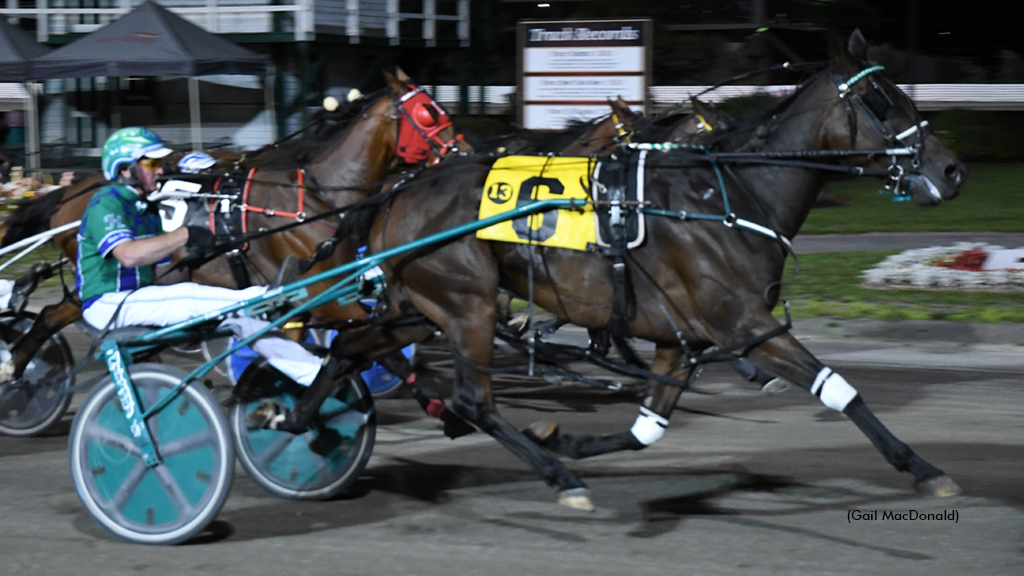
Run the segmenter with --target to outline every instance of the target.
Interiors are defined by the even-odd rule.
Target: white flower
[[[939,289],[984,290],[1002,287],[1024,289],[1024,271],[977,271],[959,270],[935,265],[937,261],[949,261],[962,252],[970,250],[981,250],[987,252],[1006,249],[1004,247],[973,242],[959,242],[951,246],[940,246],[908,250],[888,257],[873,268],[862,272],[861,276],[865,285],[884,287],[913,287]]]

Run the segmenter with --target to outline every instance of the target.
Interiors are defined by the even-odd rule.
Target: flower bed
[[[1024,270],[1000,270],[982,271],[981,267],[990,251],[1006,249],[1004,247],[979,243],[958,243],[952,246],[908,250],[889,257],[873,268],[862,272],[862,286],[867,288],[890,289],[894,288],[944,290],[995,291],[1024,291]]]

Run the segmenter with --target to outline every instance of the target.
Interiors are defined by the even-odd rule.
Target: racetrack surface
[[[663,440],[643,451],[609,455],[567,464],[588,482],[597,511],[590,514],[555,505],[553,491],[491,439],[478,433],[452,442],[407,397],[380,401],[377,446],[366,472],[347,495],[332,502],[298,503],[270,497],[239,469],[228,503],[205,537],[174,549],[123,544],[104,532],[82,508],[67,472],[67,420],[49,437],[29,439],[0,438],[0,571],[4,574],[346,574],[482,574],[503,576],[566,574],[944,574],[1000,575],[1024,573],[1024,495],[1024,431],[1021,328],[988,333],[979,325],[957,324],[966,336],[953,338],[943,326],[857,322],[799,322],[794,331],[811,350],[859,389],[881,420],[923,457],[944,470],[964,488],[964,495],[946,499],[921,498],[912,491],[908,475],[895,472],[851,423],[799,390],[768,397],[721,365],[711,366],[682,399]],[[548,418],[575,432],[606,433],[628,429],[637,415],[637,398],[578,386],[518,378],[499,380],[494,391],[501,411],[517,426]],[[424,347],[421,380],[447,392],[452,361],[442,340]],[[882,519],[886,514],[955,512],[955,521]],[[878,520],[851,520],[853,510],[878,512]],[[164,360],[184,366],[196,361],[187,356],[169,355]],[[570,328],[558,337],[578,342],[584,335]],[[77,356],[84,354],[84,338],[71,334]]]

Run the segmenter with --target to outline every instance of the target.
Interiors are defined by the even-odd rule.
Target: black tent
[[[126,15],[100,29],[33,61],[32,72],[35,78],[64,78],[98,76],[192,76],[216,74],[234,74],[263,75],[266,70],[266,58],[210,33],[149,0]]]
[[[48,47],[38,43],[29,33],[10,24],[6,18],[0,18],[0,82],[19,82],[31,79],[30,61],[51,51]]]
[[[27,32],[10,24],[6,18],[0,18],[0,82],[25,82],[25,86],[11,85],[0,91],[0,110],[4,111],[21,109],[25,110],[26,162],[29,168],[38,168],[38,154],[39,142],[35,86],[27,81],[31,79],[31,60],[48,53],[51,49],[39,43]]]
[[[189,76],[189,93],[193,148],[201,149],[202,141],[199,114],[199,88],[195,76],[221,74],[265,75],[268,63],[265,57],[227,41],[174,14],[151,0],[147,0],[131,12],[92,33],[32,61],[32,75],[37,78],[66,78],[100,76]]]

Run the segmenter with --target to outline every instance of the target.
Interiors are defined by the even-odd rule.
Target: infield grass
[[[978,292],[894,289],[883,290],[862,288],[860,274],[896,252],[851,252],[839,253],[808,254],[799,257],[800,273],[795,275],[793,260],[789,261],[783,281],[782,299],[789,300],[793,317],[872,318],[882,320],[950,320],[993,323],[998,322],[1024,322],[1024,292]],[[781,306],[776,313],[782,315]]]
[[[824,193],[827,198],[841,202],[843,206],[813,209],[799,233],[807,234],[883,232],[942,232],[951,231],[1024,232],[1024,164],[978,164],[968,166],[969,175],[958,197],[952,201],[933,208],[921,208],[910,202],[894,202],[890,197],[878,193],[880,181],[865,178],[828,184]]]

